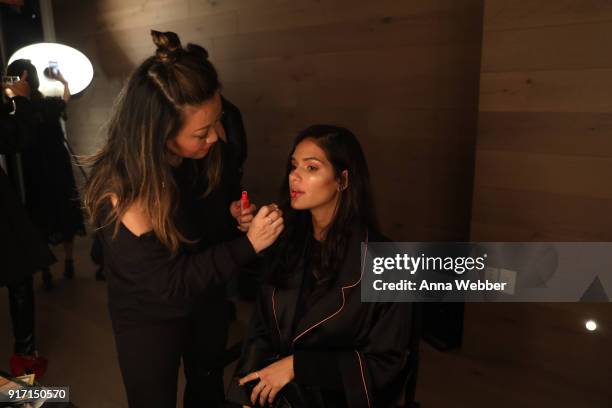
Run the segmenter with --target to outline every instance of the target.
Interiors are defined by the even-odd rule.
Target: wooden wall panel
[[[480,215],[484,202],[491,203],[503,189],[510,194],[521,195],[533,206],[529,214],[539,213],[543,221],[556,213],[550,210],[550,200],[531,199],[540,195],[558,194],[575,203],[565,209],[580,212],[579,203],[588,206],[590,200],[594,200],[591,209],[600,209],[590,215],[603,221],[600,229],[593,221],[586,224],[594,228],[590,235],[581,224],[581,217],[567,216],[577,224],[563,229],[566,239],[568,230],[581,231],[581,238],[585,233],[593,239],[606,236],[605,228],[612,229],[605,207],[600,200],[610,200],[609,178],[611,174],[612,140],[609,136],[612,128],[610,95],[612,91],[611,59],[605,50],[605,42],[612,34],[612,6],[607,1],[508,1],[487,1],[485,9],[479,108],[479,129],[474,198],[473,219],[481,232],[484,220]],[[496,218],[489,216],[485,218],[492,228],[509,226],[509,217]],[[516,207],[517,216],[525,212],[525,207]],[[554,223],[542,221],[531,225],[550,225]],[[488,239],[487,235],[479,237],[473,233],[472,239]],[[510,231],[507,239],[514,239]]]
[[[595,22],[612,20],[612,4],[607,0],[542,0],[526,1],[522,0],[508,1],[493,0],[486,3],[486,17],[483,23],[484,29],[488,32],[500,30],[508,30],[530,28],[560,26],[568,27],[572,25],[585,24]]]
[[[495,187],[503,189],[554,193],[601,199],[612,199],[612,184],[607,176],[612,175],[612,158],[568,155],[555,155],[535,153],[478,150],[476,165],[477,169],[487,169],[487,171],[476,171],[474,189]]]
[[[612,102],[612,58],[606,50],[612,33],[612,3],[604,0],[486,0],[485,5],[476,162],[470,238],[475,241],[612,241]],[[609,405],[612,395],[604,378],[611,363],[606,345],[610,340],[610,331],[604,329],[593,335],[584,331],[584,322],[591,317],[603,325],[611,319],[609,304],[577,304],[473,305],[466,309],[466,342],[462,351],[477,361],[488,360],[492,366],[482,372],[503,382],[512,377],[513,403],[507,406],[565,406],[604,407]],[[495,336],[489,334],[489,327],[497,327]]]
[[[154,51],[149,35],[149,29],[177,31],[184,43],[191,41],[205,45],[220,73],[225,95],[241,108],[248,134],[250,150],[243,183],[258,203],[275,199],[292,136],[300,129],[314,123],[334,123],[351,128],[360,139],[369,158],[383,229],[394,238],[427,239],[466,239],[468,235],[476,122],[482,22],[482,0],[349,1],[229,0],[202,1],[196,0],[101,0],[84,2],[79,0],[53,0],[58,40],[81,49],[91,57],[95,68],[95,81],[84,95],[72,102],[70,108],[69,136],[80,154],[92,153],[103,140],[102,126],[107,119],[114,99],[131,70]],[[406,221],[404,208],[419,216]]]
[[[612,323],[607,304],[548,304],[536,309],[529,304],[467,304],[466,308],[465,339],[461,352],[445,353],[435,353],[425,346],[421,352],[430,359],[419,367],[420,395],[427,395],[427,399],[420,402],[436,407],[449,407],[449,397],[453,407],[524,407],[528,408],[547,407],[577,407],[604,408],[608,406],[611,396],[606,375],[595,377],[590,372],[606,373],[612,361],[612,354],[604,352],[585,354],[585,350],[606,350],[609,339],[605,336],[594,335],[584,332],[584,321],[598,315],[600,324],[607,327]],[[569,327],[556,316],[563,316],[574,324]],[[500,337],[505,341],[500,344]]]
[[[612,69],[604,69],[537,71],[482,72],[481,76],[480,93],[480,112],[500,111],[521,112],[612,112],[612,99],[608,96],[612,94]]]
[[[483,43],[483,48],[487,50],[483,55],[482,68],[483,72],[538,70],[558,70],[562,68],[569,70],[612,68],[612,53],[604,52],[609,46],[609,34],[612,30],[612,18],[608,21],[582,24],[508,30],[488,31]],[[536,30],[538,35],[533,35]]]
[[[612,157],[612,139],[608,130],[612,128],[612,114],[608,113],[574,112],[565,113],[551,112],[481,112],[479,118],[478,147],[484,150],[496,150],[518,152],[543,153],[565,155],[594,156]],[[582,143],[586,137],[589,143]]]
[[[481,189],[486,192],[481,199],[474,203],[474,223],[487,224],[497,223],[531,230],[535,235],[539,230],[551,236],[557,233],[561,236],[568,237],[575,233],[575,241],[600,239],[608,241],[612,240],[612,212],[608,211],[612,204],[612,200],[603,198],[599,199],[588,198],[572,195],[543,192],[536,192],[497,188],[486,188]],[[542,213],[546,213],[548,217],[541,217]]]

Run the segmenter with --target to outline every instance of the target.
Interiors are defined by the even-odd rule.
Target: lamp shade
[[[48,68],[52,65],[56,66],[68,83],[71,95],[77,94],[85,89],[91,82],[93,78],[93,67],[89,59],[81,52],[74,48],[58,43],[36,43],[24,47],[16,51],[9,59],[9,64],[16,60],[23,59],[28,59],[37,68],[40,84],[39,91],[46,96],[60,95],[63,91],[63,86],[56,81],[48,78],[43,74],[44,70]]]

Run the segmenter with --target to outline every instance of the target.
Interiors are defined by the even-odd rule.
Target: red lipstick
[[[250,205],[249,198],[248,200],[248,195],[247,191],[242,191],[241,199],[241,203],[242,209],[247,209]]]

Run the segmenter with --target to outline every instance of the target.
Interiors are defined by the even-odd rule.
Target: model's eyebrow
[[[321,163],[323,163],[324,162],[320,159],[316,157],[305,157],[307,158],[303,158],[302,161],[314,160],[317,161]],[[293,156],[291,157],[292,161],[297,161],[297,159]]]

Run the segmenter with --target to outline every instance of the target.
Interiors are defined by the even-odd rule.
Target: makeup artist
[[[228,144],[222,121],[223,107],[218,76],[202,47],[189,44],[183,48],[176,33],[151,31],[157,51],[137,68],[121,93],[109,126],[107,144],[90,160],[92,171],[84,193],[85,206],[93,223],[100,229],[104,248],[105,271],[109,290],[109,305],[121,371],[130,407],[167,408],[176,406],[178,368],[182,357],[186,374],[185,407],[217,407],[223,404],[222,368],[219,361],[223,355],[227,333],[227,319],[224,284],[237,275],[241,268],[277,239],[284,226],[282,214],[274,204],[263,206],[255,216],[253,206],[241,213],[230,210],[235,207],[224,193],[229,182],[225,177],[224,151]],[[227,227],[235,231],[237,223],[247,233],[236,239],[225,241]],[[197,300],[197,310],[206,312],[193,315]],[[208,302],[200,303],[200,297],[209,298]]]

